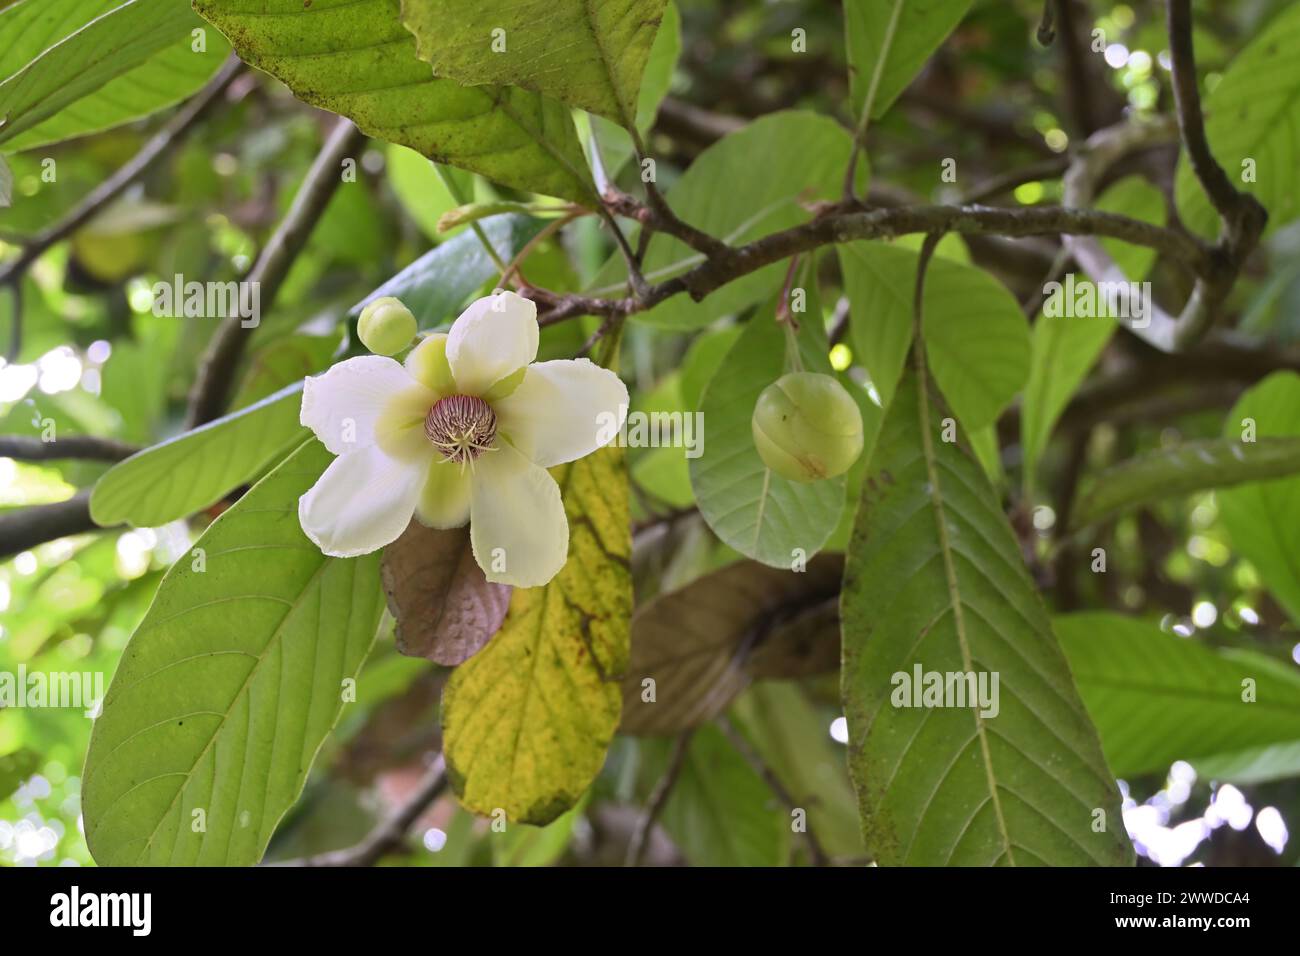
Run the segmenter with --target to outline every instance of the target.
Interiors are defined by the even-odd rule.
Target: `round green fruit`
[[[756,403],[751,422],[754,442],[764,463],[779,475],[795,481],[809,482],[835,477],[847,471],[863,450],[863,429],[860,411],[846,389],[833,377],[821,373],[795,372],[783,376],[764,390]]]
[[[417,322],[410,310],[394,297],[382,297],[368,304],[363,310],[358,321],[358,334],[364,346],[374,354],[391,356],[405,349],[411,342],[417,331]]]

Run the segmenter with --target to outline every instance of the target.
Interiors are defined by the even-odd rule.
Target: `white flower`
[[[305,381],[300,419],[337,457],[299,502],[302,530],[328,555],[351,557],[371,552],[396,540],[414,516],[428,527],[451,528],[470,522],[474,557],[490,581],[525,587],[544,585],[562,568],[568,552],[568,525],[558,486],[545,469],[588,455],[612,439],[626,414],[629,393],[617,375],[584,359],[535,362],[539,336],[535,304],[508,291],[472,303],[446,333],[427,337],[401,362],[382,356],[355,357]]]

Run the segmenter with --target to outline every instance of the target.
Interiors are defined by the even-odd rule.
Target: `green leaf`
[[[1300,160],[1296,131],[1300,126],[1300,61],[1293,55],[1300,42],[1300,6],[1288,5],[1238,54],[1211,93],[1204,100],[1205,129],[1211,150],[1236,188],[1253,194],[1269,212],[1269,232],[1300,216]],[[1175,200],[1186,226],[1210,238],[1218,233],[1218,218],[1184,155],[1180,159],[1175,182]],[[1255,182],[1243,181],[1246,161],[1253,161]]]
[[[556,577],[543,588],[514,589],[505,623],[485,647],[454,671],[443,694],[442,721],[448,776],[464,807],[486,816],[502,808],[511,823],[548,824],[574,805],[600,769],[620,718],[620,681],[627,662],[632,598],[629,568],[630,538],[626,475],[622,450],[609,445],[594,454],[555,470],[571,529],[568,561]]]
[[[276,338],[255,352],[249,362],[231,405],[233,410],[243,409],[291,384],[324,370],[338,349],[341,341],[341,333],[336,331],[328,335],[290,334]]]
[[[909,372],[901,382],[877,443],[848,553],[841,604],[843,647],[842,691],[848,724],[850,773],[856,787],[867,849],[881,865],[1126,865],[1133,854],[1124,833],[1118,793],[1014,536],[981,469],[960,444],[943,442],[935,396]],[[927,673],[983,675],[989,689],[998,675],[996,715],[951,698],[947,707],[895,706],[913,701],[902,679],[912,680],[917,667]],[[1106,831],[1092,830],[1097,809],[1105,811]]]
[[[489,84],[519,86],[606,117],[630,129],[634,126],[641,80],[667,0],[606,0],[597,4],[586,0],[497,0],[468,4],[458,0],[402,0],[402,20],[416,38],[418,56],[432,65],[435,74],[469,86]]]
[[[839,642],[832,610],[844,562],[837,554],[815,556],[804,571],[778,570],[746,559],[699,578],[682,589],[663,594],[638,609],[633,621],[631,658],[623,685],[623,712],[620,733],[641,735],[674,734],[714,719],[757,676],[794,678],[833,671],[838,664]],[[645,698],[644,680],[654,680],[654,700]]]
[[[414,315],[421,330],[433,329],[455,318],[468,298],[500,272],[475,233],[468,231],[440,244],[403,269],[351,309],[349,315],[359,315],[365,305],[379,297],[393,296],[401,300]],[[482,226],[485,236],[503,262],[509,262],[522,246],[545,225],[545,221],[521,216],[501,216],[485,221]]]
[[[184,26],[167,45],[135,67],[97,87],[12,140],[6,147],[15,150],[25,150],[113,128],[169,107],[195,93],[213,76],[228,54],[231,47],[216,31],[207,31],[202,20],[190,10]],[[29,20],[7,55],[0,56],[0,76],[7,76],[14,61],[24,54],[34,57],[54,44],[56,34],[121,7],[123,0],[41,0],[40,16],[31,20],[37,9],[36,0],[28,0],[0,14],[0,39],[6,35],[5,17],[12,17],[16,28],[21,20]],[[202,50],[195,50],[194,30],[204,30]]]
[[[1004,286],[985,272],[947,258],[935,257],[927,269],[924,296],[924,332],[934,379],[963,425],[974,431],[992,423],[1025,382],[1029,374],[1030,348],[1028,328],[1018,303]],[[851,340],[855,358],[867,369],[884,405],[888,407],[902,371],[912,338],[917,252],[880,241],[861,241],[837,246],[851,308]]]
[[[1020,425],[1023,463],[1023,485],[1028,491],[1035,487],[1038,462],[1046,448],[1054,426],[1075,392],[1115,332],[1117,324],[1109,318],[1088,318],[1040,315],[1033,328],[1029,379],[1022,402]]]
[[[113,126],[173,103],[201,84],[221,62],[223,50],[201,55],[190,52],[190,30],[201,24],[188,7],[173,0],[25,0],[0,11],[0,117],[0,140],[7,152]],[[143,87],[164,68],[181,72],[149,91]],[[74,104],[78,104],[70,114],[61,113]],[[36,130],[57,114],[60,118]],[[149,71],[136,70],[149,62]]]
[[[1163,192],[1142,176],[1132,175],[1122,179],[1107,188],[1095,205],[1099,210],[1121,214],[1158,225],[1164,225],[1166,221],[1166,204]],[[1155,262],[1156,251],[1148,247],[1134,245],[1112,238],[1102,238],[1101,243],[1130,281],[1141,281]]]
[[[1202,771],[1212,763],[1221,770],[1236,762],[1240,773],[1257,760],[1261,749],[1273,745],[1300,746],[1300,673],[1294,667],[1248,651],[1212,649],[1199,641],[1168,634],[1152,623],[1100,611],[1057,616],[1053,622],[1087,708],[1096,724],[1108,762],[1116,774],[1124,776],[1166,771],[1176,760],[1186,760]],[[1247,681],[1253,682],[1254,702],[1245,701]],[[1249,778],[1261,779],[1258,766]]]
[[[670,1],[664,8],[663,15],[646,66],[638,99],[636,118],[636,129],[643,139],[654,125],[661,103],[669,91],[682,47],[681,23],[676,4]],[[607,175],[612,181],[635,154],[635,148],[630,133],[621,126],[598,115],[591,115],[592,134],[598,145]]]
[[[431,162],[422,155],[404,146],[389,144],[385,152],[385,167],[389,182],[406,212],[416,223],[427,238],[434,242],[445,242],[451,236],[439,230],[439,218],[459,204]],[[476,185],[483,182],[473,175],[451,167],[444,167],[442,172],[454,180],[457,187],[467,196],[474,195]]]
[[[688,410],[698,410],[704,392],[708,384],[743,331],[742,326],[729,326],[725,328],[702,332],[693,340],[682,361],[680,371],[680,390],[684,406]]]
[[[515,188],[557,196],[590,205],[595,202],[586,166],[568,110],[562,104],[525,90],[506,87],[464,87],[452,80],[434,78],[429,65],[416,57],[416,41],[400,22],[397,0],[318,0],[305,6],[301,0],[195,0],[195,9],[224,33],[243,60],[285,82],[302,101],[351,118],[367,135],[409,147],[434,160],[467,169]]]
[[[326,557],[301,533],[296,500],[313,484],[332,458],[316,441],[304,445],[213,524],[199,539],[206,567],[185,556],[165,576],[153,604],[128,645],[93,730],[82,784],[87,843],[99,865],[252,865],[259,861],[280,819],[299,796],[316,753],[339,718],[348,680],[354,680],[373,642],[384,604],[378,580],[379,554],[346,560]]]
[[[1300,476],[1251,484],[1217,493],[1220,516],[1230,536],[1234,552],[1254,565],[1265,585],[1294,621],[1300,625],[1300,544],[1294,532],[1300,525]],[[1300,437],[1300,375],[1288,371],[1273,373],[1248,391],[1239,399],[1225,422],[1224,435],[1229,441],[1245,437],[1246,420],[1253,422],[1254,438]]]
[[[851,858],[863,855],[855,798],[845,762],[843,745],[832,738],[829,731],[833,719],[839,716],[839,707],[818,706],[807,692],[794,681],[763,681],[750,688],[737,700],[731,714],[737,725],[744,729],[757,751],[783,784],[797,806],[807,810],[807,823],[831,857]],[[793,845],[797,850],[801,844],[797,836]]]
[[[870,102],[870,116],[874,119],[883,115],[919,72],[924,64],[965,15],[972,0],[871,0],[845,3],[845,33],[854,115],[860,115],[866,103]]]
[[[144,450],[115,465],[96,483],[89,502],[93,520],[105,527],[125,522],[138,527],[155,527],[183,518],[220,500],[227,492],[257,477],[276,456],[306,435],[299,423],[300,381],[253,405]]]
[[[690,863],[696,866],[732,867],[745,866],[777,866],[784,860],[789,818],[767,785],[716,727],[707,726],[692,735],[680,771],[659,820]],[[661,747],[659,757],[648,762],[651,772],[667,765],[666,747]]]
[[[1081,495],[1072,523],[1075,528],[1097,523],[1124,511],[1200,491],[1300,473],[1300,437],[1264,439],[1247,444],[1232,438],[1188,441],[1171,448],[1149,452],[1104,471],[1089,482]]]
[[[706,389],[700,408],[707,429],[702,454],[689,462],[691,482],[701,513],[714,532],[727,544],[748,557],[777,568],[790,568],[799,556],[807,557],[819,550],[834,530],[844,503],[844,477],[802,484],[779,476],[766,467],[753,443],[751,419],[760,392],[784,373],[785,335],[770,309],[763,309],[749,322]],[[804,367],[830,374],[824,331],[811,317],[801,323],[800,346]]]
[[[13,182],[13,174],[8,164],[2,156],[0,156],[0,208],[7,208],[12,204]]]
[[[806,112],[785,111],[767,115],[723,138],[700,154],[670,189],[667,198],[676,214],[693,226],[733,244],[741,244],[798,224],[811,217],[801,203],[839,198],[851,145],[849,134],[831,119]],[[786,264],[778,261],[726,285],[698,303],[680,294],[635,317],[638,321],[671,328],[698,328],[722,315],[738,312],[775,293],[782,280]],[[642,267],[647,279],[655,283],[684,272],[701,262],[703,258],[676,239],[661,233],[652,238]],[[614,256],[595,282],[599,290],[621,291],[626,285],[626,268],[620,256]]]

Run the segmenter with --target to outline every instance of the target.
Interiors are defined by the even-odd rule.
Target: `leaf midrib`
[[[935,517],[950,604],[954,617],[954,625],[965,672],[973,671],[972,658],[966,632],[962,601],[947,530],[947,518],[942,496],[930,424],[928,385],[925,357],[918,330],[917,339],[914,348],[918,379],[918,421],[929,488],[928,492]],[[972,705],[970,709],[974,719],[991,802],[994,810],[1006,857],[1011,867],[1016,865],[1010,837],[998,792],[998,785],[993,766],[985,728],[978,707]]]

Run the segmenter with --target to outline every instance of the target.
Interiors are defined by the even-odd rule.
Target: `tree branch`
[[[651,794],[629,842],[624,865],[631,867],[638,865],[644,852],[652,828],[668,799],[682,768],[693,730],[687,730],[677,737],[666,768]]]
[[[1180,132],[1194,174],[1225,224],[1235,218],[1241,195],[1233,186],[1222,168],[1212,155],[1205,132],[1194,56],[1190,0],[1167,0],[1167,26],[1171,51],[1171,78]]]
[[[444,757],[439,753],[410,796],[388,817],[382,821],[359,843],[352,847],[304,858],[271,864],[277,866],[310,867],[361,867],[372,866],[404,842],[407,832],[447,787]]]
[[[0,514],[0,558],[6,558],[30,549],[40,544],[66,536],[101,530],[91,519],[89,509],[90,490],[86,489],[62,502],[27,507]]]
[[[1121,215],[1087,208],[1044,206],[1010,208],[969,205],[938,206],[924,205],[863,210],[856,204],[837,204],[826,208],[813,221],[765,236],[741,247],[729,247],[678,276],[651,287],[644,296],[607,299],[571,294],[554,297],[539,322],[544,326],[582,315],[626,315],[643,311],[683,291],[697,301],[732,281],[772,263],[828,245],[864,239],[891,238],[914,233],[955,232],[967,235],[1033,236],[1071,234],[1112,237],[1155,249],[1199,274],[1212,269],[1212,249],[1194,236]]]
[[[135,454],[140,448],[116,440],[87,435],[75,435],[62,437],[48,442],[29,436],[1,435],[0,440],[0,457],[6,457],[27,461],[40,461],[66,459],[86,459],[116,462]]]
[[[366,138],[350,120],[340,118],[310,168],[289,210],[242,281],[259,285],[259,308],[269,309],[273,304],[284,279],[342,180],[341,165],[344,158],[358,150]],[[188,427],[193,428],[217,418],[224,412],[235,371],[252,334],[237,314],[225,318],[213,336],[200,367],[190,401]]]

